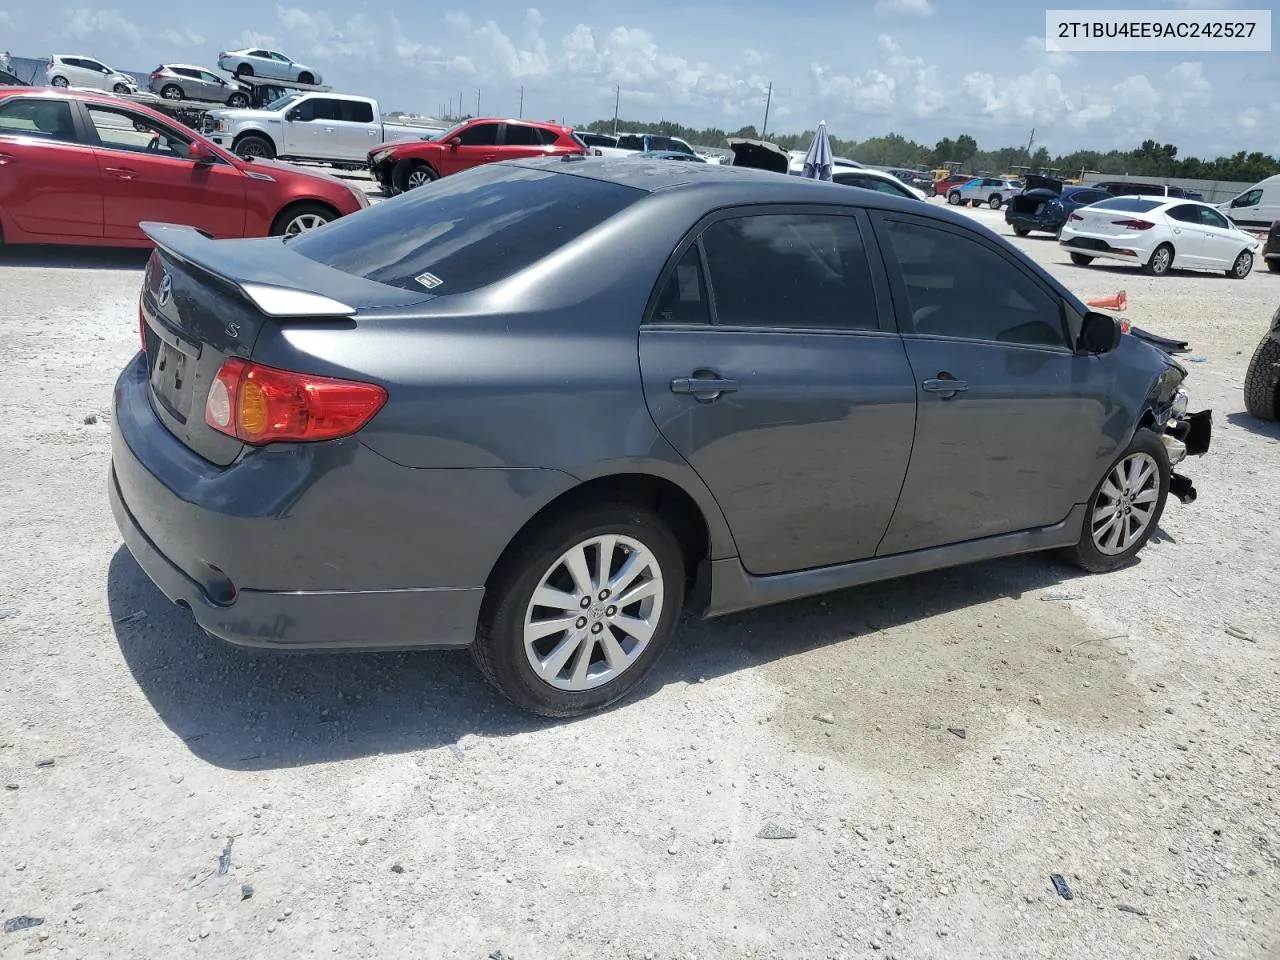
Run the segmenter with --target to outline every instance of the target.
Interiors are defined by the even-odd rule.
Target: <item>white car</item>
[[[1232,278],[1243,279],[1250,274],[1261,241],[1241,230],[1210,204],[1169,197],[1120,196],[1082,207],[1070,214],[1058,240],[1077,265],[1088,265],[1097,257],[1137,264],[1149,275],[1162,276],[1172,268],[1220,271]]]
[[[849,169],[837,166],[833,170],[832,181],[838,184],[861,187],[896,196],[923,201],[928,199],[923,191],[886,172],[867,168]]]
[[[248,48],[243,50],[219,53],[218,62],[219,68],[238,77],[256,77],[310,85],[321,85],[322,77],[318,71],[294,61],[283,53],[262,48]]]
[[[96,89],[121,94],[137,93],[138,85],[134,78],[113,69],[93,58],[79,55],[53,55],[46,65],[46,80],[52,87],[65,88]]]

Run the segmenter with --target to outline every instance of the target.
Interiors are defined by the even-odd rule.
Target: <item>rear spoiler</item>
[[[166,255],[235,288],[267,317],[282,318],[353,317],[360,309],[407,306],[435,298],[430,294],[393,287],[344,272],[293,252],[278,238],[218,240],[192,226],[144,221],[138,227]]]

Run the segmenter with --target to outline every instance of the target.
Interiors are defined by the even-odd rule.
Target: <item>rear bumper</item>
[[[564,488],[566,477],[556,471],[410,469],[391,462],[354,440],[254,450],[226,469],[205,461],[177,440],[155,416],[149,399],[144,358],[140,353],[121,375],[115,389],[109,498],[120,533],[140,566],[170,600],[188,607],[204,630],[233,644],[298,650],[329,649],[368,650],[465,647],[474,639],[486,578],[512,536],[540,506]]]
[[[1067,222],[1065,212],[1060,212],[1056,215],[1043,212],[1038,215],[1016,209],[1017,198],[1006,207],[1005,220],[1013,228],[1055,233]]]
[[[1110,258],[1132,263],[1144,263],[1150,254],[1149,250],[1131,245],[1130,246],[1114,245],[1105,239],[1075,235],[1068,235],[1064,233],[1060,239],[1060,245],[1070,252],[1098,258]]]

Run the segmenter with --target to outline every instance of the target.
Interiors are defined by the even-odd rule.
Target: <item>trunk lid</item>
[[[1069,221],[1074,229],[1096,236],[1124,236],[1131,235],[1135,232],[1134,227],[1123,225],[1123,221],[1142,220],[1155,223],[1153,211],[1164,203],[1137,197],[1110,200],[1076,209],[1071,216],[1081,218]]]
[[[276,238],[241,240],[212,240],[194,228],[144,222],[140,228],[157,245],[145,271],[139,310],[153,409],[172,434],[200,456],[220,466],[230,465],[241,453],[244,444],[207,426],[204,411],[209,389],[223,363],[233,355],[249,360],[259,335],[267,324],[297,322],[347,322],[361,310],[399,307],[434,299],[433,294],[396,288],[341,272],[290,251],[286,242]]]
[[[776,144],[766,141],[738,138],[728,138],[728,144],[734,155],[733,166],[770,170],[784,175],[789,172],[791,160],[790,155]]]
[[[1063,188],[1064,182],[1060,179],[1039,175],[1030,174],[1025,177],[1025,188],[1024,192],[1029,192],[1033,190],[1045,190],[1050,191],[1055,194],[1060,194]]]

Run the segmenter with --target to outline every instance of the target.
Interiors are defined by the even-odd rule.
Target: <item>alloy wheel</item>
[[[579,543],[556,560],[541,578],[525,612],[523,632],[526,656],[535,675],[557,689],[572,692],[591,690],[615,679],[631,668],[648,646],[660,622],[664,607],[663,575],[655,554],[637,539],[619,535],[601,535]]]
[[[328,218],[316,213],[303,213],[292,218],[285,227],[284,236],[293,236],[311,231],[329,222]]]
[[[1248,251],[1243,251],[1237,258],[1233,267],[1233,271],[1237,278],[1246,278],[1252,269],[1253,263],[1253,255]]]
[[[1168,271],[1171,261],[1171,253],[1167,247],[1160,247],[1153,255],[1151,263],[1152,272],[1158,275],[1163,274]]]
[[[422,186],[431,181],[431,178],[426,169],[421,167],[412,171],[407,178],[407,189],[413,189]]]
[[[59,88],[67,88],[69,85],[68,81],[65,77],[57,76],[52,79],[52,86]]]
[[[1144,452],[1136,452],[1123,459],[1114,466],[1098,492],[1090,521],[1094,546],[1102,555],[1113,556],[1122,554],[1142,538],[1150,525],[1160,494],[1160,471],[1152,456]]]

